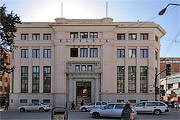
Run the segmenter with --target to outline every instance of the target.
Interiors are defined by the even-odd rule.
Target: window
[[[131,103],[136,103],[136,100],[127,100]]]
[[[157,51],[155,51],[155,58],[157,61],[157,55],[158,55]]]
[[[43,103],[50,103],[50,99],[43,99]]]
[[[51,58],[51,49],[44,49],[44,58]]]
[[[158,43],[159,39],[157,36],[156,37],[155,35],[155,39]]]
[[[124,86],[125,82],[124,84],[125,80],[125,67],[123,66],[117,66],[117,93],[124,93]]]
[[[80,34],[80,38],[88,38],[88,32],[81,32]]]
[[[71,32],[70,34],[70,38],[78,38],[78,32]]]
[[[106,102],[102,102],[102,105],[107,105],[107,103]]]
[[[20,103],[27,103],[27,99],[20,99]]]
[[[40,34],[32,34],[32,40],[40,40]]]
[[[140,102],[147,101],[149,100],[140,100]]]
[[[21,93],[28,93],[28,66],[21,66]]]
[[[145,105],[145,103],[140,103],[135,106],[137,107],[144,107]]]
[[[43,75],[43,88],[44,86],[43,91],[45,93],[50,93],[51,91],[51,66],[44,66],[44,68],[43,72],[44,70]]]
[[[140,66],[140,93],[148,93],[148,67],[146,66]]]
[[[115,109],[123,109],[125,105],[126,104],[116,104]]]
[[[81,48],[80,51],[80,57],[88,57],[88,49],[86,48]]]
[[[28,58],[28,49],[21,49],[21,58]]]
[[[98,49],[96,48],[90,48],[90,57],[98,57]]]
[[[136,56],[136,49],[129,49],[129,58],[135,58]]]
[[[178,82],[178,88],[180,88],[180,82]]]
[[[29,39],[28,34],[21,34],[21,40],[28,40]]]
[[[118,99],[117,102],[118,103],[124,102],[124,100],[120,99]]]
[[[140,40],[148,40],[148,33],[141,33],[140,36]]]
[[[106,109],[113,109],[114,108],[114,104],[108,104],[106,107]]]
[[[80,71],[80,65],[76,65],[75,67],[75,71],[78,72]]]
[[[136,93],[136,66],[129,66],[128,69],[128,93]]]
[[[173,84],[168,84],[168,89],[169,89],[173,88]]]
[[[92,71],[92,65],[88,65],[88,71]]]
[[[86,65],[82,65],[81,67],[81,71],[86,71]]]
[[[101,105],[101,102],[97,102],[96,105]]]
[[[43,34],[43,40],[51,40],[51,34]]]
[[[33,66],[32,69],[32,93],[39,93],[39,88],[40,74],[40,70],[39,66]]]
[[[143,58],[147,58],[148,56],[148,49],[140,49],[140,57]]]
[[[38,103],[39,103],[39,99],[32,99],[32,103]],[[36,104],[32,104],[34,105]]]
[[[78,57],[78,48],[72,48],[71,47],[70,52],[71,57]]]
[[[32,52],[32,57],[35,58],[39,58],[40,56],[40,50],[38,49],[33,49]]]
[[[125,49],[117,49],[117,58],[124,58],[125,56]]]
[[[96,32],[90,32],[90,38],[98,38],[98,33]]]
[[[129,34],[129,40],[137,40],[137,34],[133,33],[134,34]]]
[[[117,34],[117,40],[125,40],[125,34]]]

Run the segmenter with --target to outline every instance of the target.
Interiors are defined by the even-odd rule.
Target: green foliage
[[[6,72],[10,73],[14,68],[15,67],[9,68],[8,69],[8,65],[10,65],[10,64],[7,60],[8,55],[6,54],[12,52],[12,50],[13,50],[15,46],[14,45],[14,37],[17,37],[14,35],[17,30],[15,24],[21,23],[20,17],[13,13],[13,11],[9,12],[11,13],[6,13],[6,9],[5,5],[4,5],[0,7],[0,70],[2,70],[4,75],[4,72]]]

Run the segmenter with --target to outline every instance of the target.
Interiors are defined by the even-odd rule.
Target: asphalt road
[[[40,112],[36,111],[30,112],[26,112],[22,113],[18,111],[2,111],[1,110],[0,115],[1,120],[50,120],[51,112]],[[168,113],[164,113],[160,115],[146,114],[140,114],[136,115],[136,120],[180,120],[180,111],[173,109]],[[68,112],[69,120],[87,120],[94,119],[89,116],[89,112],[70,111]],[[99,120],[118,120],[121,118],[103,118],[105,117],[98,119]]]

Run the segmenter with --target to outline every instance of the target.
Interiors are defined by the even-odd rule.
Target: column
[[[99,84],[98,83],[99,79],[96,78],[94,83],[95,85],[95,95],[94,93],[95,97],[95,101],[98,101],[99,89]]]
[[[28,93],[32,93],[32,50],[31,45],[28,49]]]
[[[43,46],[40,46],[40,83],[39,81],[40,87],[40,91],[38,92],[43,93],[43,73],[44,72],[43,68],[44,70],[43,65],[43,61],[44,63],[43,58]]]
[[[137,46],[136,51],[136,93],[140,93],[140,62],[139,64],[140,60],[140,48],[141,47]]]
[[[126,45],[125,50],[125,65],[124,63],[125,67],[125,84],[124,89],[125,87],[125,93],[128,93],[128,47]]]
[[[73,80],[70,78],[68,81],[68,91],[69,95],[68,98],[68,102],[72,102],[73,98]]]

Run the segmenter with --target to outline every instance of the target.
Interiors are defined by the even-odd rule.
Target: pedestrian
[[[82,100],[80,104],[82,107],[84,104],[84,100]]]
[[[130,117],[132,110],[130,106],[130,103],[126,103],[125,107],[123,109],[121,117],[121,120],[130,120]]]
[[[176,103],[176,109],[180,108],[179,107],[179,103],[177,101]]]
[[[5,104],[5,106],[4,111],[8,111],[8,101],[6,99]]]
[[[75,104],[73,100],[71,110],[73,110],[74,109],[75,111]]]

